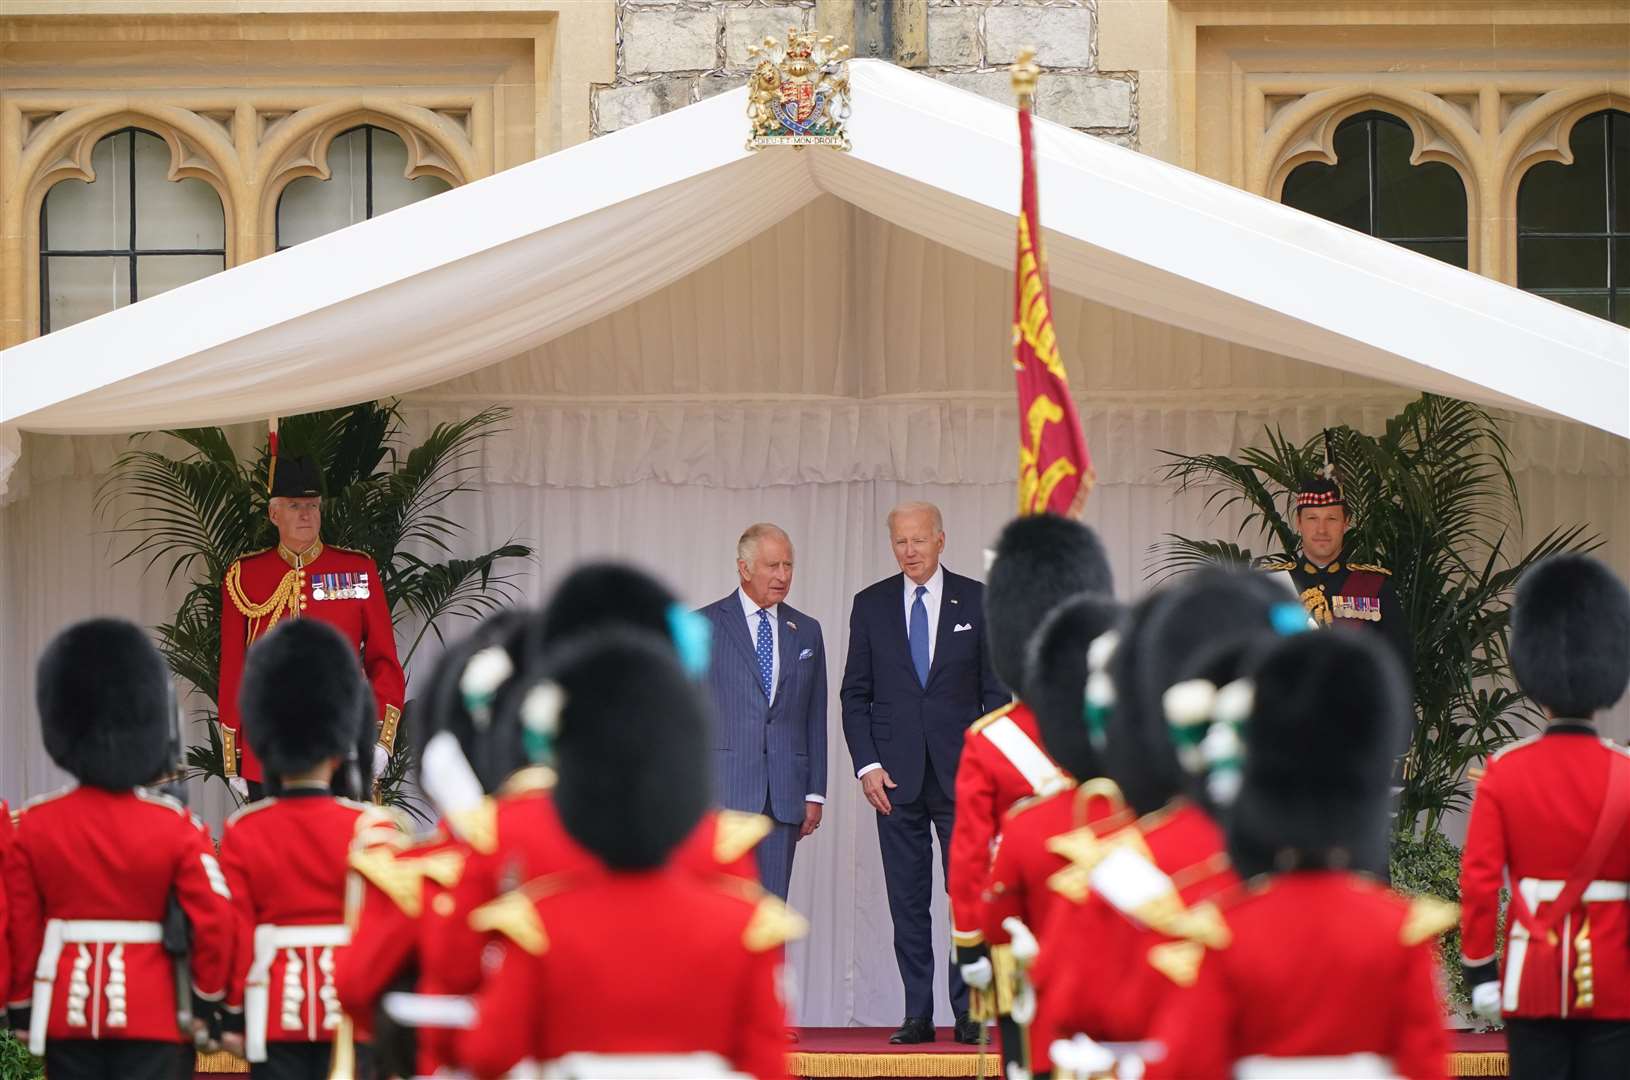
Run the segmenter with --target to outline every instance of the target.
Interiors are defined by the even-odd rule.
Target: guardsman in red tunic
[[[0,1021],[5,1021],[8,1015],[9,983],[11,973],[5,879],[0,875]],[[0,800],[0,868],[4,867],[6,855],[12,844],[14,836],[14,825],[9,808],[5,800]]]
[[[270,1080],[327,1080],[333,1050],[337,1065],[352,1060],[335,983],[336,960],[351,937],[344,917],[349,852],[367,818],[385,819],[384,813],[330,793],[335,773],[355,750],[365,718],[372,711],[366,683],[348,642],[322,622],[297,620],[277,627],[258,642],[248,659],[241,690],[247,743],[265,769],[271,797],[251,804],[227,820],[219,854],[239,915],[239,937],[228,1007],[235,1016],[252,1077]]]
[[[1630,1077],[1630,752],[1598,735],[1591,717],[1621,699],[1630,680],[1630,594],[1612,572],[1589,556],[1554,556],[1530,568],[1519,583],[1511,615],[1511,663],[1518,685],[1548,718],[1545,733],[1507,747],[1491,758],[1477,788],[1462,856],[1461,882],[1463,963],[1475,1006],[1486,1017],[1504,1016],[1513,1077]],[[1496,931],[1501,887],[1511,888],[1503,971],[1496,970]]]
[[[1149,1064],[1149,1078],[1367,1076],[1433,1080],[1446,1076],[1449,1046],[1439,982],[1438,937],[1458,920],[1456,906],[1426,895],[1410,900],[1381,883],[1388,857],[1391,771],[1407,741],[1412,712],[1407,680],[1389,646],[1369,635],[1304,633],[1281,639],[1255,658],[1236,695],[1248,702],[1242,786],[1228,816],[1228,846],[1243,885],[1216,898],[1226,931],[1216,944],[1178,943],[1147,959],[1186,990],[1165,997],[1149,1036],[1165,1051]],[[1201,711],[1219,715],[1225,691],[1202,685],[1215,703]]]
[[[218,702],[228,775],[258,786],[263,780],[262,765],[242,739],[238,695],[247,649],[283,619],[311,617],[335,627],[356,650],[374,695],[380,727],[372,773],[381,774],[394,742],[404,700],[405,680],[396,649],[390,612],[377,567],[365,553],[326,546],[320,539],[321,477],[315,464],[306,458],[273,457],[268,514],[280,534],[277,547],[242,557],[230,567],[223,583],[221,661]]]
[[[1049,612],[1030,642],[1024,686],[1026,699],[1032,705],[1046,750],[1072,778],[1067,789],[1019,801],[1004,816],[1001,835],[982,896],[984,940],[994,949],[1011,948],[1019,969],[1028,968],[1054,907],[1062,901],[1067,879],[1085,880],[1068,869],[1072,865],[1064,853],[1073,849],[1075,832],[1098,837],[1130,822],[1117,786],[1102,775],[1101,760],[1090,739],[1083,710],[1087,654],[1092,642],[1112,628],[1122,613],[1120,606],[1108,598],[1087,592],[1064,601]],[[1045,1050],[1038,1056],[1032,1043],[1015,1060],[1028,1061],[1032,1077],[1048,1073]],[[1023,1003],[1012,1011],[1023,1019],[1030,1010]],[[1028,1039],[1028,1030],[1021,1030],[1017,1038]],[[1080,898],[1080,889],[1069,894]]]
[[[732,1070],[758,1077],[786,1076],[785,1009],[779,990],[783,943],[803,930],[802,920],[755,884],[717,875],[708,881],[670,863],[672,855],[699,823],[708,803],[706,706],[662,639],[630,629],[610,628],[566,640],[551,651],[541,675],[525,689],[527,731],[553,741],[560,776],[553,798],[565,833],[594,856],[597,865],[544,875],[478,909],[482,927],[504,936],[500,960],[477,1000],[475,1024],[459,1038],[459,1063],[480,1077],[500,1076],[523,1062],[523,1076],[569,1055],[638,1056],[638,1076],[721,1075]],[[578,1075],[604,1075],[611,1064],[577,1061]]]
[[[1016,700],[968,727],[956,772],[955,811],[947,873],[953,939],[964,978],[970,988],[969,1024],[958,1023],[957,1037],[979,1039],[988,1020],[999,1019],[1005,1058],[1028,1069],[1018,1053],[1024,1041],[1010,1016],[1010,990],[1017,976],[1009,949],[992,950],[983,937],[982,897],[1005,813],[1019,801],[1064,789],[1071,781],[1044,749],[1035,717],[1026,703]],[[1113,580],[1102,546],[1090,529],[1076,521],[1047,514],[1012,519],[998,538],[984,598],[988,646],[995,675],[1012,691],[1023,686],[1026,643],[1049,608],[1060,597],[1088,591],[1108,596]]]
[[[78,786],[34,801],[22,813],[5,866],[10,954],[10,1015],[53,1079],[172,1080],[193,1058],[193,1033],[179,1030],[176,967],[162,945],[163,921],[173,893],[190,921],[193,1016],[210,1018],[224,994],[234,946],[235,921],[230,892],[205,830],[177,801],[142,787],[166,771],[173,707],[169,673],[142,629],[120,620],[96,619],[73,625],[53,639],[38,663],[37,694],[45,748],[56,763],[79,780]]]
[[[1393,646],[1406,671],[1412,678],[1413,640],[1389,570],[1373,563],[1349,563],[1344,540],[1352,521],[1343,491],[1333,478],[1321,475],[1304,483],[1298,491],[1295,519],[1302,545],[1297,557],[1266,563],[1262,569],[1284,573],[1313,621],[1322,626],[1358,626],[1377,631]]]
[[[1275,583],[1260,575],[1207,570],[1151,594],[1132,611],[1112,649],[1096,649],[1092,661],[1101,666],[1089,674],[1088,703],[1093,724],[1108,722],[1103,764],[1138,820],[1103,838],[1076,832],[1066,850],[1073,873],[1059,884],[1065,898],[1042,933],[1043,948],[1032,973],[1039,1001],[1031,1041],[1038,1049],[1079,1031],[1099,1040],[1120,1042],[1143,1039],[1163,998],[1179,985],[1174,975],[1148,958],[1166,956],[1193,945],[1216,946],[1227,939],[1213,898],[1238,882],[1226,853],[1223,834],[1208,809],[1212,802],[1205,755],[1176,716],[1168,715],[1167,690],[1190,677],[1224,672],[1240,662],[1244,649],[1289,614],[1304,628],[1307,619]],[[1084,875],[1090,891],[1078,886]]]

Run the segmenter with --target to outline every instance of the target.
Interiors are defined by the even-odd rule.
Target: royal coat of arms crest
[[[784,46],[771,36],[750,49],[750,54],[760,58],[748,85],[748,113],[753,129],[747,148],[823,145],[848,150],[851,146],[844,126],[850,112],[847,60],[850,50],[847,45],[835,46],[832,38],[789,28]]]

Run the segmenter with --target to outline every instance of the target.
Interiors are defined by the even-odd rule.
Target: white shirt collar
[[[943,563],[936,567],[934,574],[922,585],[927,589],[925,597],[932,597],[936,599],[942,595],[944,572]],[[904,595],[908,601],[913,600],[916,594],[917,584],[907,575],[902,572]]]
[[[742,588],[738,586],[737,593],[743,608],[744,614],[748,619],[756,619],[757,613],[760,609],[758,605],[751,600]],[[778,604],[773,604],[764,609],[769,613],[770,621],[778,621]]]

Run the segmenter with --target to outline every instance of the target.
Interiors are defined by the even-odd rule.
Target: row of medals
[[[370,594],[368,583],[364,577],[359,584],[348,586],[333,590],[327,590],[318,582],[314,582],[311,587],[311,596],[314,601],[351,599],[368,599]]]

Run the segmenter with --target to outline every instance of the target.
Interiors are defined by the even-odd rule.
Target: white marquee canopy
[[[701,268],[827,192],[898,226],[995,265],[1011,265],[1018,186],[1017,138],[1012,109],[882,62],[853,63],[853,151],[747,152],[743,89],[722,95],[0,352],[0,493],[20,451],[19,431],[67,434],[110,433],[248,421],[400,394],[503,361],[629,305]],[[1088,136],[1040,122],[1037,147],[1050,268],[1055,287],[1184,329],[1396,384],[1531,413],[1562,416],[1630,439],[1630,331]]]

